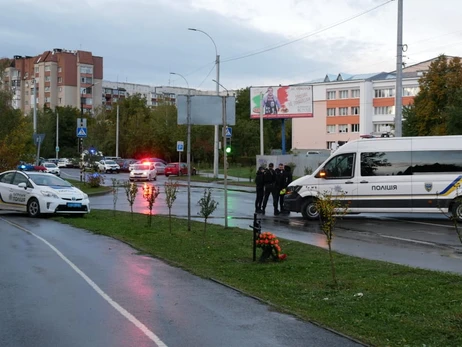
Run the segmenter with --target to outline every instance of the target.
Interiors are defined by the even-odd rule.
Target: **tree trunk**
[[[335,266],[332,253],[331,245],[331,241],[328,241],[328,248],[330,260],[332,276],[333,278],[334,285],[337,287],[337,283],[336,276]]]

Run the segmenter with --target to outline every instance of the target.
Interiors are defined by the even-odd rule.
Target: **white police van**
[[[313,174],[301,177],[290,184],[284,199],[284,207],[291,212],[301,212],[305,219],[317,219],[319,215],[315,202],[320,195],[327,192],[349,204],[348,212],[356,213],[365,212],[385,213],[393,212],[436,213],[450,213],[462,222],[462,136],[436,136],[431,137],[370,138],[351,141],[338,148]]]

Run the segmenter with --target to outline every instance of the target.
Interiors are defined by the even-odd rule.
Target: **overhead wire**
[[[338,26],[357,18],[369,13],[394,1],[395,0],[389,0],[385,2],[365,11],[336,23],[310,33],[304,35],[295,39],[291,40],[278,44],[270,46],[266,46],[269,48],[263,48],[257,51],[251,51],[242,55],[233,57],[227,59],[223,59],[222,63],[238,60],[257,55],[289,45],[321,33]]]

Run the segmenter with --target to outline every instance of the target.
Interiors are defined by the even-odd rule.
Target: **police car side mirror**
[[[27,184],[23,182],[22,182],[18,184],[18,187],[23,188],[26,190],[27,188]]]
[[[327,175],[326,171],[323,169],[321,169],[316,175],[315,177],[317,178],[321,178],[325,179]]]

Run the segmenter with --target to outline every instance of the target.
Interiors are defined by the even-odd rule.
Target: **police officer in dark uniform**
[[[281,190],[285,188],[285,175],[284,166],[281,162],[278,167],[275,171],[275,182],[272,193],[273,197],[274,214],[278,216],[283,209],[283,199],[280,194]],[[278,206],[280,202],[280,209],[279,211]]]
[[[274,186],[275,181],[275,177],[274,164],[270,163],[264,173],[264,196],[262,208],[262,214],[265,214],[265,211],[270,194],[272,194]]]
[[[255,213],[261,213],[262,211],[262,206],[264,195],[264,178],[265,168],[262,166],[260,166],[256,174],[255,182],[256,184],[256,192],[255,209]]]
[[[292,181],[293,180],[293,176],[291,171],[291,167],[289,165],[285,165],[284,168],[284,182],[283,189],[285,190]],[[283,209],[284,201],[284,194],[281,194],[280,197],[281,214],[290,214],[290,212],[289,210],[285,210]]]

